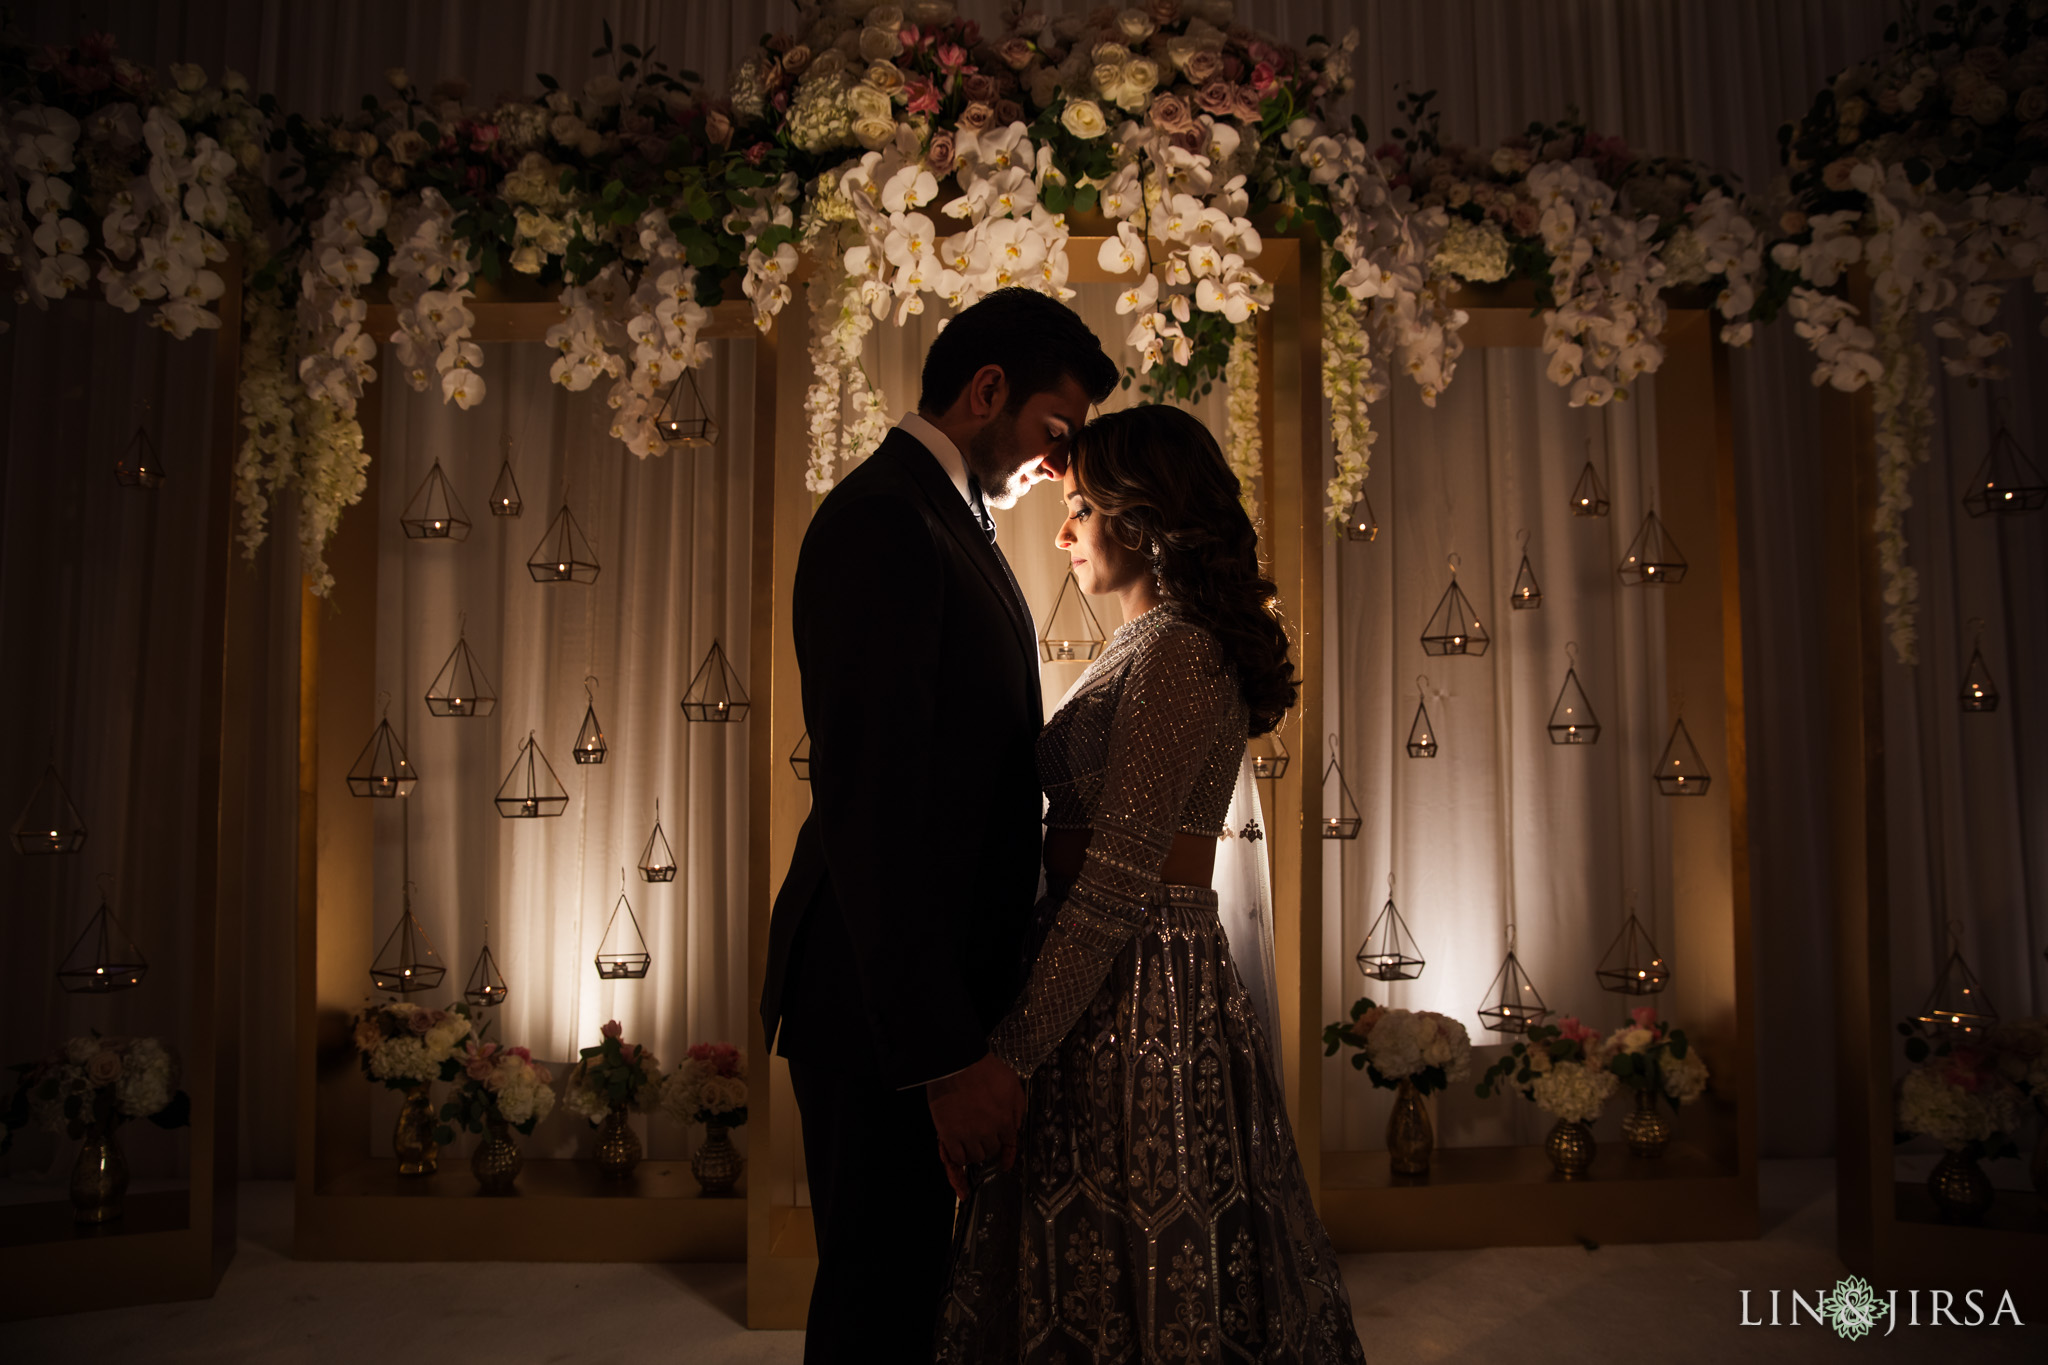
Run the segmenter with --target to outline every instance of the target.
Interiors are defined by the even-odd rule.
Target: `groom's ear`
[[[969,416],[984,421],[1002,411],[1009,398],[1009,386],[1007,376],[1000,365],[988,364],[979,368],[970,379],[965,391]]]

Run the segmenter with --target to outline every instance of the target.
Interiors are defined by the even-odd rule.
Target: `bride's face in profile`
[[[1090,507],[1079,488],[1071,464],[1061,478],[1068,512],[1056,539],[1057,546],[1068,553],[1078,585],[1085,594],[1100,596],[1122,593],[1150,571],[1149,563],[1137,552],[1118,542],[1110,529],[1107,519]]]

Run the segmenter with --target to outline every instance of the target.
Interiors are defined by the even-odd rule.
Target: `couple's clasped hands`
[[[928,1102],[938,1138],[941,1159],[956,1195],[964,1201],[969,1193],[965,1170],[971,1164],[999,1159],[1004,1170],[1009,1169],[1015,1158],[1018,1132],[1026,1105],[1019,1075],[1008,1063],[991,1053],[965,1070],[926,1084]]]

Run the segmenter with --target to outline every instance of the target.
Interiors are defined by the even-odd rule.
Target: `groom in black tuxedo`
[[[769,1042],[787,1059],[800,1112],[820,1261],[808,1318],[805,1362],[928,1360],[947,1268],[953,1199],[940,1157],[962,1164],[1012,1157],[1024,1099],[1018,1076],[985,1043],[1021,985],[1019,954],[1037,883],[1042,815],[1033,748],[1042,723],[1037,633],[986,510],[1063,471],[1072,438],[1117,381],[1117,369],[1077,314],[1048,297],[1012,287],[992,294],[953,317],[927,353],[919,406],[823,500],[802,542],[791,613],[811,750],[812,805],[774,908],[761,1011]]]

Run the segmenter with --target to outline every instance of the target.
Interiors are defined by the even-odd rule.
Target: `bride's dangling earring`
[[[1161,550],[1159,542],[1155,539],[1151,543],[1149,549],[1149,556],[1156,589],[1163,593],[1163,583],[1160,570]]]

